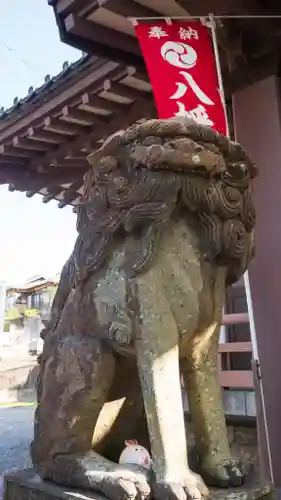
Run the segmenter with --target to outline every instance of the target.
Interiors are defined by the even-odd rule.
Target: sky
[[[0,281],[5,281],[10,284],[19,284],[35,274],[52,275],[59,272],[72,250],[76,235],[75,223],[76,219],[71,207],[59,209],[54,201],[44,205],[39,194],[28,200],[24,193],[14,192],[9,192],[7,187],[0,186]],[[73,62],[81,56],[80,52],[59,41],[58,30],[52,8],[48,4],[47,0],[0,0],[0,60],[1,68],[0,91],[0,107],[7,107],[11,106],[15,97],[21,98],[27,95],[30,86],[36,87],[43,83],[45,75],[49,74],[53,76],[61,71],[62,65],[65,61]]]

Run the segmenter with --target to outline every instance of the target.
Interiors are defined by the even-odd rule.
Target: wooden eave
[[[129,64],[140,69],[144,70],[144,63],[139,45],[135,35],[134,28],[129,18],[147,17],[156,18],[160,16],[171,17],[193,15],[207,16],[211,12],[218,16],[231,15],[248,15],[259,16],[277,14],[281,14],[281,8],[275,0],[119,0],[48,0],[49,4],[53,7],[60,34],[61,39],[68,44],[92,54],[125,64]],[[281,19],[259,19],[222,20],[219,24],[219,39],[223,71],[228,95],[248,84],[272,74],[279,74],[279,56],[281,40]]]
[[[52,281],[46,281],[46,282],[39,284],[31,286],[11,287],[7,289],[6,293],[18,293],[22,295],[25,294],[25,295],[34,293],[48,288],[49,287],[55,286],[59,283]]]
[[[53,199],[58,200],[60,209],[67,205],[77,205],[82,192],[83,175],[88,168],[87,154],[98,148],[105,137],[119,129],[126,127],[138,120],[156,116],[152,95],[152,89],[145,72],[141,73],[133,67],[99,58],[93,57],[86,68],[80,68],[71,81],[70,77],[51,93],[39,92],[36,96],[36,102],[27,102],[3,114],[0,118],[0,184],[9,184],[10,190],[24,191],[29,198],[37,193],[43,195],[43,202],[47,203]]]

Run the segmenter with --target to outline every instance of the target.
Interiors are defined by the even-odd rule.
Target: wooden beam
[[[245,324],[249,324],[249,315],[246,311],[245,313],[241,313],[225,314],[223,315],[222,322],[223,325],[232,325]]]
[[[134,69],[134,70],[130,76],[139,80],[142,82],[148,83],[151,84],[150,79],[148,75],[145,71],[141,71],[135,68]]]
[[[72,162],[77,161],[77,163],[82,162],[86,159],[87,153],[88,152],[81,152],[81,154],[80,155],[79,152],[72,155],[68,156],[67,155],[63,161],[67,162],[69,160],[74,161]]]
[[[46,142],[44,143],[37,142],[31,139],[28,139],[20,137],[20,138],[16,136],[16,137],[13,138],[13,145],[14,147],[18,147],[24,149],[36,151],[41,152],[49,151],[52,146],[47,144]]]
[[[66,15],[70,13],[77,13],[81,10],[82,6],[88,4],[92,3],[92,0],[58,0],[55,7],[57,14],[62,15]]]
[[[98,121],[98,118],[93,115],[92,113],[74,108],[73,107],[65,106],[62,111],[62,115],[61,118],[66,121],[69,122],[73,123],[77,123],[78,125],[91,126],[96,122]]]
[[[55,198],[58,194],[62,192],[63,190],[62,186],[58,186],[53,188],[52,187],[49,191],[48,189],[48,194],[44,195],[42,200],[45,205]]]
[[[33,159],[42,156],[41,154],[35,151],[32,151],[16,147],[7,146],[2,144],[1,146],[0,144],[0,154],[3,155],[7,156],[16,157],[28,158]]]
[[[127,85],[107,79],[104,83],[104,90],[105,92],[109,92],[126,99],[135,100],[142,98],[145,93],[137,89],[130,87]]]
[[[78,189],[82,186],[82,182],[81,181],[77,181],[74,183],[66,190],[65,191],[63,195],[63,200],[60,201],[58,205],[59,208],[63,208],[67,205],[71,203],[71,201],[72,201],[79,196],[80,196],[78,192],[77,194]]]
[[[254,385],[253,384],[253,374],[251,370],[248,371],[244,370],[238,371],[232,370],[226,371],[228,370],[219,371],[218,376],[219,382],[221,387],[226,387],[244,389],[253,389]]]
[[[54,144],[58,144],[62,142],[63,138],[61,134],[56,133],[49,130],[37,129],[32,128],[34,127],[30,127],[28,130],[28,138],[32,139],[35,142],[42,143],[46,143],[51,145]]]
[[[250,342],[227,342],[225,343],[220,343],[219,346],[219,353],[225,353],[244,352],[252,352],[252,343]]]
[[[151,118],[156,116],[154,101],[150,95],[149,98],[144,98],[137,101],[131,106],[127,113],[124,113],[122,106],[120,110],[108,124],[104,124],[96,128],[88,134],[85,134],[77,138],[72,141],[61,144],[56,151],[56,159],[63,158],[81,150],[87,144],[92,143],[93,145],[99,140],[111,134],[120,128],[124,128],[134,123],[138,119],[142,117]],[[40,162],[42,166],[47,165],[53,160],[53,153],[51,152],[46,154]],[[32,162],[30,168],[36,168],[39,162]]]
[[[0,176],[1,174],[1,173],[5,172],[9,173],[9,171],[14,172],[23,173],[25,168],[26,168],[26,164],[18,163],[14,161],[10,161],[12,162],[0,162]]]
[[[230,96],[235,92],[241,90],[246,87],[252,84],[268,77],[275,74],[278,75],[279,69],[279,55],[277,50],[258,60],[253,64],[249,64],[234,71],[225,77],[224,82],[225,90],[227,95]]]
[[[7,163],[9,164],[0,164],[0,184],[8,184],[14,180],[19,178],[23,176],[24,168],[22,164],[18,164],[12,163],[13,164]]]
[[[4,156],[0,156],[0,169],[5,168],[9,168],[13,167],[17,168],[18,167],[22,169],[23,169],[28,166],[29,162],[27,158],[18,157],[15,159],[14,157],[3,155]]]
[[[55,167],[74,168],[89,168],[89,165],[85,157],[79,160],[70,158],[66,159],[58,159],[54,156],[53,160],[49,164]]]
[[[65,184],[76,181],[80,180],[81,184],[83,181],[83,176],[87,169],[80,168],[71,170],[67,169],[63,169],[58,171],[60,173],[53,172],[46,174],[40,174],[36,172],[25,172],[11,173],[7,175],[3,183],[8,183],[13,186],[14,189],[24,192],[25,191],[38,191],[43,188],[53,189],[59,185]],[[0,169],[0,180],[2,179]]]
[[[81,196],[78,192],[74,192],[71,196],[69,200],[60,200],[58,204],[58,208],[62,209],[63,208],[68,205],[70,205],[72,201]]]
[[[91,109],[98,112],[99,110],[103,110],[107,113],[112,113],[116,111],[120,111],[121,103],[114,102],[98,96],[94,94],[93,94],[86,93],[82,95],[81,100],[82,102],[81,106],[83,106],[85,110],[86,109]]]
[[[62,168],[58,170],[52,169],[46,174],[41,174],[44,178],[44,187],[50,187],[50,186],[66,184],[73,182],[79,179],[83,180],[83,176],[88,169],[88,164],[87,167],[83,167],[68,169],[70,168]]]
[[[82,131],[83,133],[83,127],[76,124],[71,123],[67,123],[57,118],[47,117],[44,121],[44,128],[53,132],[60,133],[63,135],[72,135],[70,136],[81,134]]]
[[[64,25],[67,33],[74,35],[91,43],[92,48],[91,51],[104,57],[108,57],[108,48],[114,49],[116,56],[116,60],[123,56],[123,53],[130,53],[142,59],[142,53],[138,41],[129,35],[119,32],[117,33],[113,30],[82,18],[72,14],[71,14],[64,19]]]
[[[126,18],[129,17],[135,18],[142,17],[152,17],[159,18],[160,13],[130,0],[96,0],[97,8],[103,8],[113,13],[121,16]]]
[[[37,194],[37,191],[26,191],[26,197],[31,198],[36,194]]]
[[[79,14],[84,17],[89,14],[100,8],[102,8],[124,17],[132,16],[130,17],[151,17],[155,16],[155,18],[159,17],[159,13],[151,9],[136,3],[129,0],[65,0],[58,0],[55,9],[58,15],[62,15],[65,16],[69,14]]]

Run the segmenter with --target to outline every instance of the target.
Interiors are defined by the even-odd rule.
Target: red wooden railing
[[[218,374],[220,383],[223,388],[229,388],[252,389],[254,388],[252,370],[240,370],[222,369],[222,356],[229,355],[232,353],[252,353],[252,342],[227,342],[219,344],[218,365]],[[237,314],[224,314],[222,324],[226,326],[237,324],[245,324],[249,323],[249,317],[248,313],[241,313]]]

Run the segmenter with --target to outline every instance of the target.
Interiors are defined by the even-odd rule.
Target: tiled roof
[[[6,286],[6,291],[9,292],[15,291],[20,292],[28,292],[28,291],[33,289],[34,288],[40,287],[40,288],[53,283],[57,284],[59,281],[60,277],[60,273],[58,273],[54,276],[50,277],[45,277],[43,276],[31,281],[29,279],[27,282],[16,285],[15,284],[11,285],[10,284]]]
[[[48,100],[55,94],[60,91],[62,87],[64,88],[73,83],[74,80],[79,77],[82,71],[87,73],[87,68],[91,69],[93,62],[98,58],[84,53],[78,60],[70,64],[67,61],[63,63],[62,70],[60,73],[53,77],[46,75],[44,84],[36,88],[30,87],[28,93],[25,97],[20,99],[17,97],[14,98],[14,102],[12,106],[6,109],[0,107],[0,130],[3,123],[8,124],[11,119],[17,119],[30,112],[33,107],[40,105],[43,101]]]
[[[123,128],[146,116],[154,115],[151,86],[146,74],[136,69],[99,57],[84,54],[79,60],[70,65],[65,63],[61,72],[53,78],[47,77],[43,85],[35,89],[30,89],[28,96],[18,101],[9,109],[4,110],[0,119],[0,184],[8,183],[11,191],[18,190],[27,192],[27,196],[31,197],[36,193],[41,193],[44,204],[56,198],[60,208],[70,204],[75,206],[79,203],[84,172],[89,168],[85,157],[88,150],[98,146],[105,136],[119,128],[121,123]]]

